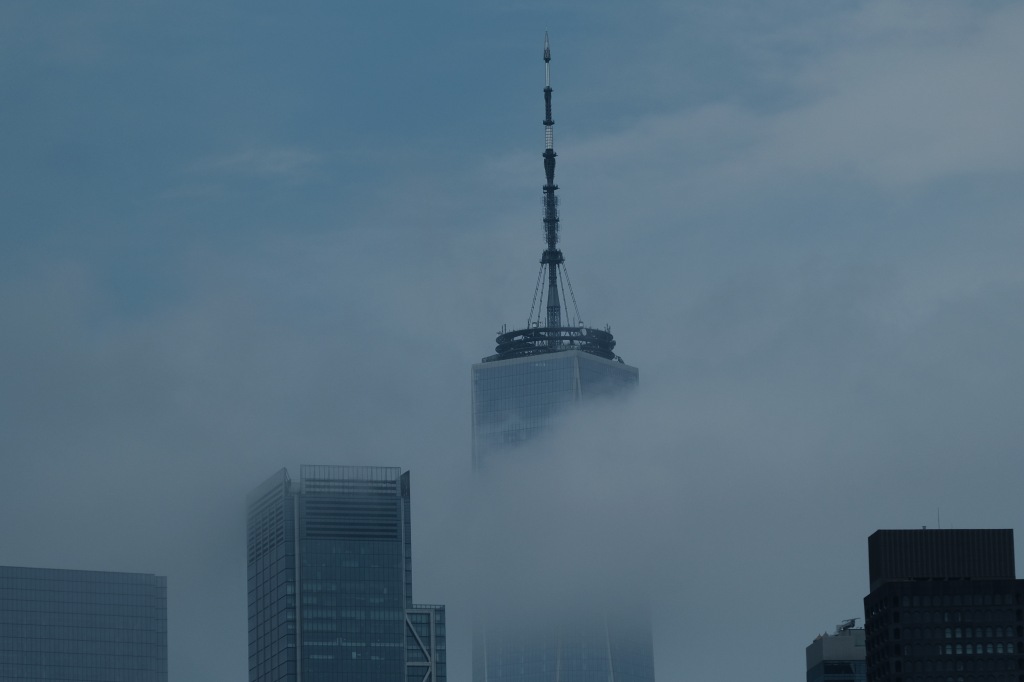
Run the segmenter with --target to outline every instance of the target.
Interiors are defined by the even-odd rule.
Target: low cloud
[[[243,175],[299,180],[309,175],[322,158],[320,154],[307,149],[287,147],[255,147],[207,157],[195,162],[192,171],[212,174]]]

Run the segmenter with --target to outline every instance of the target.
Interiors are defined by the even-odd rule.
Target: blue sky
[[[1024,10],[1013,2],[570,2],[305,4],[300,10],[270,3],[8,2],[0,9],[0,316],[0,454],[13,488],[0,504],[12,524],[0,545],[0,563],[154,572],[169,575],[172,677],[197,682],[246,678],[243,495],[280,467],[309,463],[395,464],[413,471],[416,599],[450,604],[452,681],[469,679],[465,583],[464,504],[452,492],[468,486],[468,366],[490,352],[497,328],[526,321],[541,242],[543,32],[551,33],[563,248],[583,317],[592,326],[612,325],[623,358],[641,369],[642,392],[620,417],[595,416],[594,462],[570,453],[560,470],[587,469],[577,502],[609,518],[654,529],[622,544],[666,597],[656,608],[659,680],[793,679],[803,675],[803,649],[818,632],[859,613],[867,586],[865,537],[878,528],[932,525],[1003,527],[1019,526],[1024,278],[1021,273],[1024,91],[1019,87]],[[627,482],[616,501],[605,496],[609,480]]]

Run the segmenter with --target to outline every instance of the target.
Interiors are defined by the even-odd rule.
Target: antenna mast
[[[553,147],[552,91],[550,73],[551,54],[548,35],[545,31],[543,57],[545,65],[545,86],[544,90],[545,108],[545,118],[543,122],[545,129],[545,149],[543,154],[546,183],[543,187],[544,197],[543,204],[544,208],[543,219],[547,247],[543,253],[541,263],[548,268],[547,328],[561,328],[561,306],[558,289],[558,268],[565,261],[561,251],[557,248],[559,224],[557,189],[554,180],[556,154]]]
[[[608,326],[604,330],[587,327],[583,324],[564,262],[563,254],[557,247],[559,239],[558,187],[555,183],[555,154],[553,141],[552,92],[550,70],[551,51],[548,35],[545,31],[543,58],[545,65],[545,117],[543,123],[545,130],[545,146],[543,154],[546,181],[543,187],[543,222],[546,242],[526,328],[510,330],[503,327],[496,337],[496,354],[483,358],[483,362],[525,357],[570,350],[577,350],[610,360],[622,360],[613,353],[616,343]],[[562,282],[572,304],[564,327],[559,289]],[[542,324],[542,310],[546,292],[546,321]],[[547,286],[543,286],[547,270]]]

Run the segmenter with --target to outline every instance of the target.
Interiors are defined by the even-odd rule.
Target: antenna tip
[[[551,56],[550,53],[550,48],[548,32],[545,30],[544,39],[544,61],[550,61]]]

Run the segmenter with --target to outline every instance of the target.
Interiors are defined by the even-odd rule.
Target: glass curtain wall
[[[26,682],[62,680],[102,680],[106,682],[167,682],[167,644],[166,577],[148,574],[12,567],[0,567],[0,680]]]
[[[425,668],[418,679],[425,682],[445,679],[444,659],[429,647],[444,644],[443,607],[414,607],[412,601],[410,494],[409,474],[397,468],[379,467],[302,466],[300,480],[293,483],[283,469],[249,496],[249,556],[250,682],[383,682],[407,682],[410,618],[439,612],[439,628],[430,614],[427,618],[428,631],[441,636],[426,640]]]

